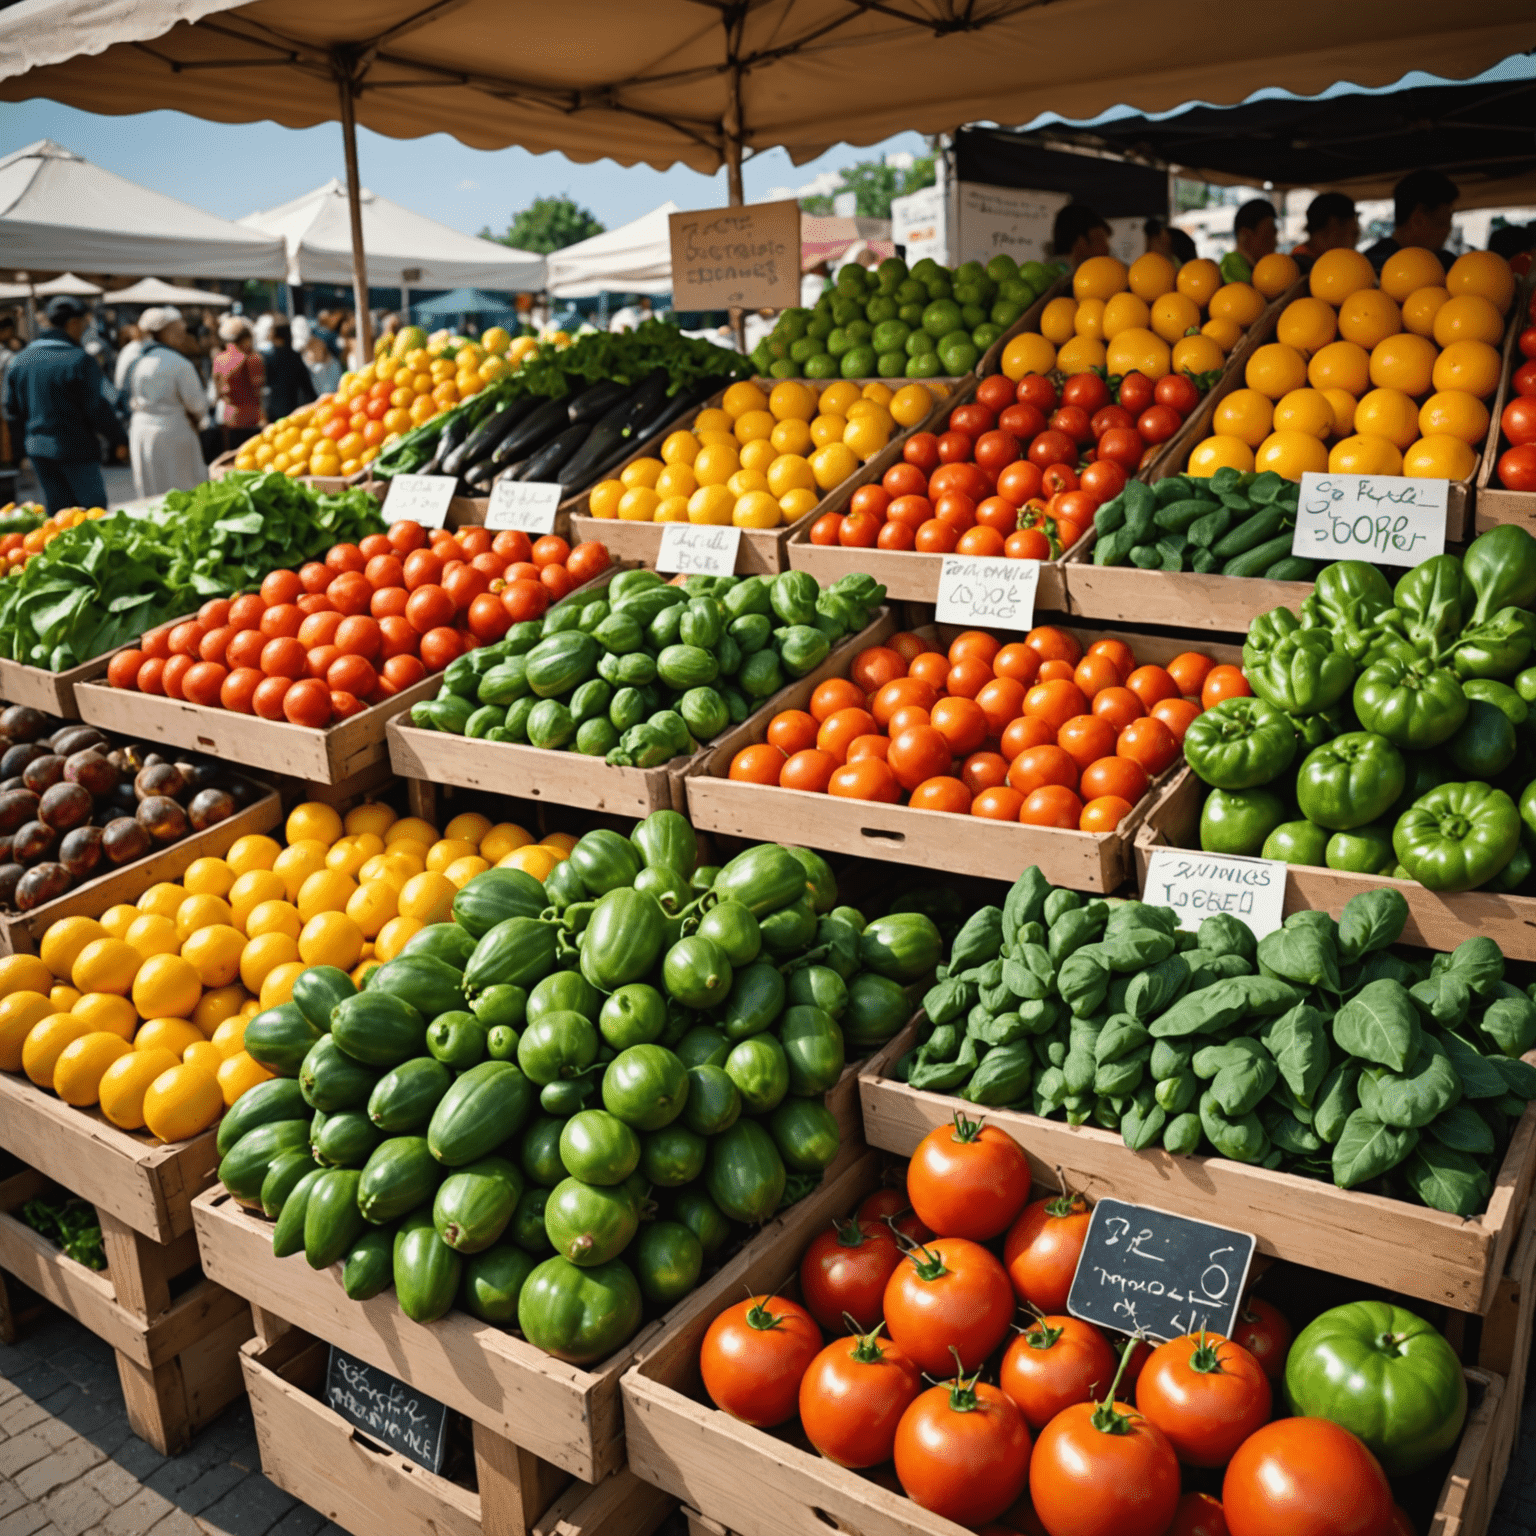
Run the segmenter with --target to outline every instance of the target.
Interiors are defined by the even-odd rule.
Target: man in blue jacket
[[[5,373],[4,412],[13,440],[33,465],[50,515],[71,506],[104,506],[106,497],[98,434],[114,444],[119,459],[127,457],[126,434],[116,415],[100,367],[79,343],[87,324],[87,309],[75,298],[56,295],[47,306],[48,326],[14,359]]]

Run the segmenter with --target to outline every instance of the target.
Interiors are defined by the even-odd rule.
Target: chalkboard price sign
[[[435,1474],[442,1469],[446,1439],[447,1407],[386,1373],[330,1347],[325,1387],[325,1403],[364,1434]]]
[[[1159,1343],[1203,1329],[1231,1337],[1256,1244],[1253,1235],[1108,1197],[1096,1203],[1067,1303],[1070,1315],[1122,1333],[1141,1332]]]

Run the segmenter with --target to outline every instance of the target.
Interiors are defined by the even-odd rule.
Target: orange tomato
[[[988,713],[979,695],[977,700],[955,697],[940,698],[932,708],[931,723],[945,738],[954,754],[959,755],[975,752],[993,731]],[[982,693],[995,686],[999,679],[983,688]]]
[[[1070,718],[1059,730],[1056,743],[1073,759],[1080,771],[1101,758],[1113,754],[1117,732],[1112,725],[1101,717],[1088,713]]]
[[[1043,785],[1060,785],[1075,789],[1079,781],[1079,768],[1070,755],[1057,745],[1047,744],[1027,749],[1013,761],[1008,776],[1008,784],[1025,796]]]
[[[1010,678],[1028,687],[1036,680],[1042,660],[1038,653],[1022,642],[1012,642],[1002,647],[991,663],[995,676]]]
[[[957,635],[948,648],[948,658],[953,664],[967,657],[975,657],[986,663],[992,670],[994,659],[1003,648],[1001,642],[992,634],[979,630],[967,630]]]
[[[1145,710],[1139,698],[1126,687],[1111,687],[1103,690],[1094,696],[1091,707],[1093,713],[1107,720],[1118,732],[1145,715]]]
[[[1073,677],[1077,685],[1090,700],[1094,698],[1101,692],[1122,685],[1122,675],[1112,659],[1102,654],[1096,655],[1090,652],[1076,666]]]
[[[282,604],[265,609],[258,626],[259,632],[269,639],[283,637],[296,637],[306,615],[295,604]],[[178,653],[178,637],[190,628],[201,640],[201,626],[178,625],[171,633],[170,646],[173,655]],[[183,644],[182,651],[188,649]],[[195,642],[191,649],[196,650]]]
[[[768,742],[790,756],[807,749],[814,748],[818,730],[818,722],[811,714],[800,710],[785,710],[776,715],[768,726],[766,737]]]
[[[918,552],[943,554],[953,552],[958,541],[958,534],[952,526],[935,518],[924,522],[917,530],[915,536],[915,548]]]
[[[1118,674],[1118,681],[1123,683],[1136,668],[1137,664],[1134,652],[1125,641],[1114,638],[1104,638],[1093,643],[1088,649],[1087,655],[1107,658],[1114,666]]]
[[[865,649],[855,657],[850,667],[850,679],[868,694],[872,694],[891,681],[905,677],[908,671],[908,663],[898,652],[882,645]]]
[[[819,725],[839,709],[851,707],[863,708],[866,703],[866,693],[848,678],[830,678],[818,685],[812,693],[808,706],[810,715]]]
[[[911,727],[930,724],[930,714],[928,710],[919,705],[905,705],[896,709],[884,724],[888,735],[893,736]]]
[[[971,807],[971,815],[1009,822],[1017,822],[1025,797],[1007,785],[1002,785],[983,790],[973,801]]]
[[[1038,683],[1056,680],[1074,680],[1076,669],[1070,662],[1055,659],[1042,662],[1037,677]]]
[[[986,790],[1006,783],[1009,761],[998,752],[975,752],[965,760],[961,770],[961,780],[972,797]]]
[[[890,744],[890,738],[881,734],[866,734],[854,738],[848,747],[846,761],[853,762],[866,757],[876,757],[883,761],[888,759]]]
[[[1240,667],[1232,664],[1223,664],[1212,667],[1204,679],[1200,695],[1202,707],[1208,710],[1228,697],[1251,696],[1252,691]]]
[[[421,637],[420,656],[429,672],[436,672],[444,669],[463,652],[463,642],[459,632],[451,627],[441,626],[430,631]]]
[[[1164,668],[1154,665],[1146,665],[1138,668],[1127,677],[1125,686],[1141,700],[1144,708],[1150,711],[1153,705],[1164,699],[1177,698],[1180,693],[1177,683]]]
[[[945,686],[950,695],[975,699],[985,685],[993,679],[992,668],[978,657],[965,657],[950,666]]]
[[[906,705],[916,705],[931,711],[939,696],[934,688],[920,679],[907,676],[888,682],[877,691],[869,709],[879,725],[887,725],[896,710]]]
[[[572,551],[566,540],[558,536],[552,534],[543,536],[533,543],[531,549],[531,557],[535,565],[541,568],[553,564],[564,564]]]
[[[298,680],[305,675],[307,657],[305,647],[295,638],[279,637],[267,641],[261,652],[259,664],[261,672],[269,676],[280,676]],[[174,657],[167,664],[167,673],[175,661]]]
[[[834,712],[821,723],[815,743],[817,748],[828,753],[839,763],[845,762],[849,745],[858,737],[878,733],[878,722],[869,711],[860,707],[845,707]]]
[[[1042,718],[1055,731],[1059,731],[1068,719],[1088,711],[1088,701],[1076,684],[1070,681],[1058,680],[1038,684],[1025,695],[1023,706],[1025,713]]]
[[[1073,830],[1078,830],[1084,803],[1073,790],[1065,786],[1052,784],[1040,787],[1026,797],[1019,814],[1020,822],[1027,825]]]
[[[766,785],[777,785],[786,759],[784,753],[777,747],[762,743],[746,747],[737,752],[732,760],[728,775],[731,779]]]
[[[1022,752],[1032,747],[1056,743],[1058,731],[1042,718],[1025,714],[1009,723],[1000,738],[1000,753],[1009,764]]]
[[[971,808],[972,793],[961,780],[947,775],[938,775],[925,780],[912,791],[908,804],[913,808],[961,814],[968,814]]]
[[[1183,652],[1167,663],[1167,670],[1177,685],[1182,696],[1197,697],[1214,663],[1210,657],[1197,652]]]
[[[895,777],[887,763],[877,757],[865,757],[841,766],[834,772],[828,785],[828,792],[834,796],[859,800],[895,803],[900,799],[900,790]]]
[[[894,650],[910,664],[914,658],[933,649],[928,642],[915,634],[908,632],[898,632],[886,642],[888,648]]]
[[[1149,783],[1149,776],[1146,769],[1130,758],[1106,754],[1083,769],[1080,787],[1082,794],[1089,799],[1111,796],[1117,796],[1133,804],[1145,793]]]
[[[840,764],[828,753],[812,748],[796,750],[784,761],[779,773],[778,783],[782,787],[805,791],[824,792],[832,776]]]
[[[927,651],[916,657],[910,662],[908,675],[928,683],[940,692],[945,690],[952,665],[943,651]]]
[[[1075,665],[1082,655],[1082,647],[1074,637],[1062,630],[1053,626],[1040,626],[1030,631],[1024,642],[1037,652],[1043,660],[1060,660],[1069,661]]]
[[[1079,829],[1088,832],[1112,832],[1132,809],[1132,805],[1123,798],[1111,794],[1086,801],[1079,822]]]
[[[1170,765],[1179,755],[1179,744],[1169,727],[1160,720],[1150,717],[1133,722],[1121,732],[1116,745],[1116,754],[1138,763],[1151,775],[1155,775]]]
[[[995,678],[985,684],[976,695],[975,702],[984,712],[990,734],[1000,736],[1010,723],[1024,714],[1025,686],[1012,678]]]
[[[295,603],[304,590],[302,580],[296,571],[283,569],[270,572],[262,581],[259,591],[264,602],[269,605],[288,604]]]
[[[1200,706],[1184,698],[1163,699],[1152,707],[1150,715],[1167,726],[1181,746],[1186,732],[1193,720],[1202,712]]]
[[[841,531],[844,519],[839,513],[829,512],[819,517],[812,525],[809,536],[811,544],[824,547],[839,545]]]
[[[947,739],[930,724],[918,724],[905,729],[892,731],[887,761],[901,787],[910,791],[929,778],[948,775],[952,767],[952,754]]]
[[[962,533],[956,544],[956,552],[962,555],[987,558],[1001,558],[1005,552],[1005,539],[1003,534],[993,527],[979,524]]]

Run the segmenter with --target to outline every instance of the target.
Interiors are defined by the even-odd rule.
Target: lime
[[[826,379],[836,377],[838,372],[838,361],[829,353],[823,352],[810,357],[803,363],[804,377],[814,379]]]
[[[909,335],[904,344],[904,349],[908,356],[914,356],[921,352],[936,352],[936,340],[925,330],[919,327]]]
[[[884,292],[873,296],[866,302],[865,315],[871,325],[876,325],[895,317],[899,306],[894,298]]]
[[[841,360],[840,372],[844,378],[873,377],[877,372],[877,357],[873,347],[865,343],[854,347],[844,354]]]
[[[800,367],[796,362],[786,358],[773,363],[768,372],[770,376],[778,379],[793,378],[799,377],[801,373]]]
[[[899,378],[905,374],[908,360],[904,350],[896,350],[878,354],[875,373],[882,378]]]
[[[955,301],[963,306],[980,304],[983,297],[983,289],[979,280],[956,281],[953,288],[953,297]]]
[[[1052,275],[1042,263],[1032,260],[1023,264],[1019,270],[1019,276],[1030,284],[1038,292],[1049,286],[1053,280]]]
[[[1024,312],[1024,306],[1005,298],[999,298],[993,305],[988,316],[992,323],[1005,329],[1014,324]]]
[[[921,325],[923,311],[926,306],[926,302],[909,302],[901,305],[897,313],[897,318],[909,326],[914,327]]]
[[[886,294],[893,293],[907,277],[907,266],[900,258],[892,257],[882,261],[876,269],[876,275],[881,292]]]
[[[796,364],[802,364],[812,357],[827,352],[825,342],[819,338],[808,336],[792,343],[790,350],[790,357]]]
[[[929,302],[952,298],[952,286],[947,276],[941,272],[931,279],[927,285],[927,291]]]
[[[872,337],[873,327],[867,319],[858,318],[851,321],[844,326],[845,333],[858,342],[867,341]]]
[[[894,294],[899,304],[922,303],[926,302],[927,292],[925,284],[912,277],[909,277],[899,285]]]
[[[791,345],[791,340],[777,329],[766,338],[769,350],[775,360],[783,360],[789,356]]]
[[[941,373],[941,365],[937,352],[923,351],[912,355],[908,359],[905,371],[905,376],[912,379],[934,377]]]
[[[1010,302],[1026,308],[1035,301],[1036,292],[1029,283],[1020,276],[1006,280],[999,284],[998,297],[1000,302]]]
[[[992,280],[1000,285],[1008,280],[1017,278],[1019,269],[1015,260],[1005,253],[999,253],[988,262],[985,271]]]
[[[910,268],[909,276],[926,285],[935,274],[941,274],[943,270],[933,259],[925,257],[921,259]]]
[[[844,327],[837,327],[826,339],[826,350],[835,358],[840,358],[856,344],[856,339],[852,337]]]
[[[886,319],[875,327],[871,340],[878,353],[901,352],[911,331],[911,327],[900,319]]]
[[[970,283],[976,281],[983,273],[983,268],[980,262],[973,260],[969,260],[954,268],[953,279],[956,283]]]
[[[825,312],[817,312],[812,317],[807,326],[806,335],[823,341],[829,336],[834,324],[829,314]]]
[[[831,313],[834,324],[838,326],[846,326],[850,321],[863,318],[863,306],[857,299],[846,296],[834,297],[831,307]]]
[[[972,340],[979,349],[984,351],[1004,334],[1004,327],[990,321],[986,321],[974,328],[972,332]]]
[[[954,333],[940,340],[938,354],[946,374],[956,376],[969,372],[979,360],[980,351],[971,338],[963,333]]]
[[[806,336],[811,317],[810,311],[800,308],[785,310],[774,330],[783,332],[791,342]]]
[[[760,372],[766,373],[775,361],[777,360],[769,348],[768,340],[765,336],[753,349],[750,355],[755,369]]]
[[[987,311],[980,303],[973,303],[967,302],[960,305],[960,313],[962,325],[967,329],[971,329],[987,320],[988,316]]]
[[[963,320],[960,306],[949,298],[936,298],[924,309],[921,322],[924,330],[936,340],[952,332],[962,328]]]

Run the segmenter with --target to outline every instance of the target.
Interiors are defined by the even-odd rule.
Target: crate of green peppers
[[[1259,615],[1249,628],[1243,659],[1252,697],[1229,699],[1194,722],[1184,744],[1189,770],[1208,790],[1199,811],[1198,846],[1209,852],[1260,855],[1293,865],[1292,882],[1308,889],[1308,903],[1339,911],[1353,877],[1383,877],[1398,884],[1409,901],[1415,941],[1452,944],[1472,933],[1490,933],[1520,958],[1536,958],[1532,853],[1536,848],[1536,671],[1536,538],[1509,524],[1478,538],[1463,557],[1447,554],[1425,561],[1391,587],[1374,565],[1344,561],[1324,569],[1298,615],[1282,609]],[[1177,844],[1190,834],[1188,793],[1161,808],[1164,839]],[[1316,879],[1326,871],[1344,880],[1330,887]]]
[[[1262,940],[1229,913],[1206,918],[1195,933],[1179,929],[1174,909],[1133,900],[1092,899],[1058,888],[1032,867],[1012,886],[1002,907],[980,908],[959,933],[913,1028],[860,1075],[868,1141],[901,1153],[962,1107],[980,1106],[1046,1169],[1060,1168],[1071,1186],[1255,1230],[1263,1250],[1469,1310],[1485,1310],[1505,1264],[1536,1169],[1536,1056],[1536,999],[1519,987],[1492,939],[1472,938],[1447,955],[1398,948],[1408,913],[1402,894],[1386,889],[1353,897],[1337,922],[1325,913],[1299,911]]]
[[[885,590],[869,577],[850,575],[826,590],[803,571],[742,578],[693,576],[675,584],[646,569],[629,569],[554,606],[542,620],[515,625],[503,640],[470,652],[446,670],[438,695],[395,722],[390,737],[392,765],[399,775],[623,813],[642,814],[683,805],[682,773],[701,746],[771,704],[787,687],[837,668],[880,612]]]

